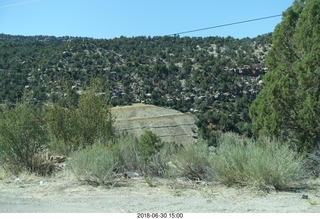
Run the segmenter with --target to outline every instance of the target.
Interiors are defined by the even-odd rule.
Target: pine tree
[[[250,108],[250,116],[253,122],[253,132],[257,135],[263,135],[276,137],[286,140],[295,141],[300,148],[313,148],[320,140],[320,73],[320,0],[301,0],[295,1],[293,5],[284,12],[282,22],[277,26],[273,35],[273,45],[268,54],[266,62],[268,68],[268,72],[264,79],[266,85],[253,103]]]

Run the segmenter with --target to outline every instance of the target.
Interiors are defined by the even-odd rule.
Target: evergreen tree
[[[274,136],[286,140],[291,140],[297,143],[300,148],[313,148],[320,140],[320,92],[319,88],[320,76],[320,17],[320,1],[316,0],[306,0],[308,1],[296,0],[293,5],[284,12],[282,22],[277,26],[273,35],[273,45],[267,56],[266,64],[269,70],[264,79],[265,86],[251,106],[250,111],[250,116],[253,122],[253,130],[256,135]]]

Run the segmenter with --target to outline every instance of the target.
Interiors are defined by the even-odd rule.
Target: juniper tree
[[[265,86],[251,106],[250,109],[250,116],[253,122],[253,132],[257,135],[261,135],[277,137],[286,140],[291,140],[297,143],[300,148],[313,148],[320,140],[320,81],[320,1],[316,0],[308,0],[304,1],[300,0],[293,3],[283,14],[283,18],[280,24],[276,27],[272,41],[273,45],[267,56],[266,64],[268,68],[268,72],[264,77]]]

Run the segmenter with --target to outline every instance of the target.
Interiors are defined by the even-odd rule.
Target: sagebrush
[[[196,180],[208,180],[213,178],[213,168],[212,163],[213,155],[210,151],[207,144],[203,141],[198,141],[195,145],[185,146],[172,158],[170,175],[175,177],[179,176],[185,177],[189,179]]]
[[[217,151],[217,153],[213,161],[215,174],[221,182],[228,184],[234,184],[236,183],[249,186],[253,186],[265,189],[272,188],[279,190],[289,188],[292,182],[296,181],[303,176],[302,157],[293,150],[292,150],[288,144],[266,138],[260,139],[257,141],[243,138],[236,134],[232,133],[226,133],[221,137]]]
[[[96,142],[96,143],[92,145],[77,151],[73,153],[68,164],[74,173],[78,180],[86,182],[90,184],[97,185],[110,185],[114,184],[117,176],[114,170],[117,165],[117,160],[110,148],[109,144],[105,143]]]

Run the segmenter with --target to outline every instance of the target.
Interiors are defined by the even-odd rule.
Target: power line
[[[5,5],[0,6],[0,9],[5,8],[13,7],[27,4],[41,1],[39,0],[30,0],[32,1],[27,1],[13,4]]]
[[[210,29],[218,28],[222,27],[235,25],[239,24],[252,22],[262,20],[268,19],[276,17],[279,17],[283,15],[272,15],[274,16],[270,16],[258,18],[247,20],[236,22],[226,24],[218,25],[210,27],[203,28],[197,29],[186,31],[171,34],[165,35],[168,36],[174,36],[178,35],[185,34],[189,33],[202,31]]]

